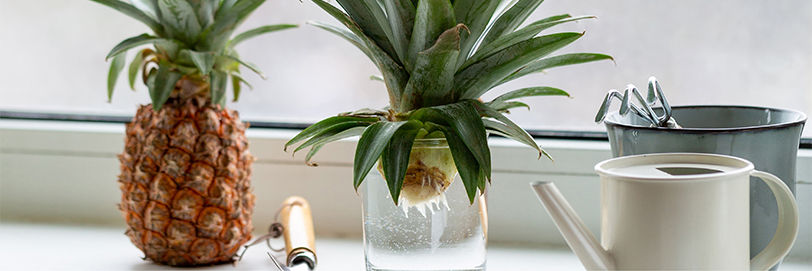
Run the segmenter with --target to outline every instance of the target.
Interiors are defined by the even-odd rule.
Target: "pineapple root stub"
[[[445,199],[445,191],[449,188],[457,173],[457,169],[445,139],[421,139],[415,141],[411,151],[407,169],[403,183],[401,193],[398,202],[403,210],[408,213],[408,208],[415,207],[424,215],[427,210],[432,211],[434,207],[439,208],[443,205],[447,206]],[[378,163],[378,169],[384,177],[382,165]]]
[[[177,90],[160,111],[154,111],[151,105],[140,106],[132,122],[126,126],[125,150],[119,157],[121,168],[119,179],[122,196],[120,207],[128,225],[126,234],[136,246],[144,252],[147,258],[155,262],[175,266],[192,266],[230,262],[242,244],[250,240],[252,230],[251,217],[254,204],[254,196],[251,192],[250,177],[253,157],[249,152],[245,132],[246,125],[242,123],[235,111],[216,107],[211,104],[207,95],[196,95],[180,98]],[[183,82],[178,82],[178,88],[182,88]]]

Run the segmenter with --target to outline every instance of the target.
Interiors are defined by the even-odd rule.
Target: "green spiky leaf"
[[[368,37],[391,57],[396,57],[397,55],[394,47],[390,41],[391,31],[390,26],[384,12],[378,3],[378,0],[337,0],[347,14],[362,30],[364,34]]]
[[[230,58],[235,61],[241,65],[246,67],[264,79],[266,78],[265,74],[254,64],[249,62],[244,61],[241,59],[237,57],[231,56],[227,56]]]
[[[559,15],[540,20],[521,29],[503,36],[489,43],[484,43],[471,58],[466,61],[461,68],[463,68],[484,58],[520,42],[525,41],[534,37],[544,30],[553,26],[564,23],[586,19],[595,18],[594,16],[585,16],[572,18],[567,15]]]
[[[155,88],[155,80],[157,76],[157,69],[155,68],[153,68],[149,70],[146,81],[145,83],[149,90],[151,94],[152,93],[151,90]]]
[[[499,16],[497,20],[493,24],[487,34],[483,36],[481,44],[489,44],[498,38],[504,36],[504,35],[513,31],[527,19],[532,13],[544,0],[519,0],[509,8],[509,9]]]
[[[111,63],[108,75],[107,86],[107,92],[108,102],[112,101],[112,97],[115,86],[120,73],[123,69],[125,65],[126,60],[126,56],[125,52],[120,54],[116,55]]]
[[[275,25],[271,25],[261,26],[241,33],[237,35],[229,42],[229,46],[233,47],[244,41],[260,35],[272,32],[277,31],[294,28],[298,27],[298,25],[290,24],[279,24]]]
[[[211,102],[221,106],[221,108],[225,108],[226,96],[226,89],[228,78],[228,76],[225,72],[217,70],[212,70],[210,74],[210,90]]]
[[[546,69],[563,66],[579,64],[604,60],[614,60],[611,56],[603,54],[587,53],[575,53],[573,54],[566,54],[537,60],[525,66],[521,69],[513,73],[498,83],[501,84],[524,76],[535,72],[539,72]]]
[[[462,57],[458,59],[457,67],[461,66],[467,57],[472,51],[475,45],[485,31],[488,24],[499,5],[502,0],[455,0],[454,6],[457,22],[466,25],[470,31],[470,35],[462,34],[461,51]]]
[[[215,13],[220,3],[220,0],[191,0],[190,3],[196,12],[197,17],[200,27],[204,29],[213,23]]]
[[[486,117],[495,119],[505,125],[494,128],[493,124],[490,128],[496,129],[505,134],[510,138],[519,142],[527,145],[537,150],[540,158],[543,154],[549,158],[551,157],[537,145],[532,137],[522,128],[498,111],[482,103],[477,101],[475,105],[480,114]],[[488,122],[483,124],[488,125]]]
[[[490,89],[503,79],[523,66],[533,61],[567,45],[573,42],[582,36],[582,33],[558,33],[530,39],[506,48],[471,65],[457,73],[455,77],[455,93],[459,93],[460,99],[473,99],[478,97]]]
[[[106,57],[108,59],[126,51],[130,49],[138,46],[147,44],[154,43],[163,39],[155,37],[145,33],[143,34],[126,39],[118,44],[110,51]]]
[[[320,151],[322,147],[326,145],[327,144],[322,144],[320,145],[315,145],[310,149],[306,155],[305,162],[307,165],[312,166],[318,166],[318,163],[312,161],[312,158]],[[355,136],[360,135],[363,131],[363,129],[361,129],[358,133],[357,135],[352,135]]]
[[[156,21],[160,21],[158,14],[159,14],[157,4],[157,0],[132,0],[132,5],[139,10],[152,19]]]
[[[392,58],[388,53],[381,49],[375,41],[370,37],[365,35],[363,30],[346,14],[335,7],[321,0],[313,0],[317,5],[333,17],[339,21],[361,40],[368,49],[373,61],[384,76],[386,85],[389,92],[390,102],[391,105],[398,105],[405,83],[408,79],[408,75],[401,65]]]
[[[381,156],[383,151],[396,131],[408,121],[401,121],[399,122],[378,122],[367,127],[358,142],[356,149],[353,167],[353,184],[356,191],[366,176]]]
[[[156,19],[146,14],[134,6],[130,4],[123,1],[117,0],[91,0],[98,3],[99,3],[117,10],[122,13],[142,22],[150,28],[157,35],[162,36],[164,32],[163,27]]]
[[[325,24],[318,22],[310,21],[307,23],[327,31],[339,36],[348,41],[359,49],[371,60],[377,64],[377,60],[372,52],[370,48],[367,47],[365,43],[360,37],[353,33],[349,31],[330,25]]]
[[[393,45],[399,59],[405,64],[407,58],[406,52],[407,52],[414,22],[415,8],[411,0],[383,0],[383,6],[386,13],[391,33],[390,41]]]
[[[230,11],[238,0],[218,0],[216,1],[220,1],[220,5],[218,9],[216,10],[215,15],[215,16],[219,16]]]
[[[166,31],[170,37],[181,40],[187,43],[191,44],[195,42],[202,29],[197,17],[196,12],[188,2],[183,0],[158,0],[157,4],[160,11],[160,20]]]
[[[416,60],[409,80],[407,84],[402,98],[401,107],[402,110],[410,110],[416,108],[446,104],[453,101],[453,97],[450,92],[452,87],[456,65],[455,61],[459,54],[460,30],[464,28],[462,24],[445,31],[438,39],[436,43],[430,48],[419,53]]]
[[[237,102],[241,93],[241,89],[242,89],[239,79],[236,78],[232,76],[231,79],[232,90],[233,96],[232,102]]]
[[[238,101],[240,96],[242,87],[240,86],[244,84],[246,86],[251,90],[253,90],[253,86],[249,83],[243,78],[239,75],[238,71],[236,72],[232,72],[230,76],[231,76],[232,89],[233,93],[233,102],[234,102]]]
[[[161,39],[154,41],[154,45],[159,52],[165,53],[170,60],[174,60],[178,57],[180,49],[183,47],[180,43],[173,40]]]
[[[406,59],[407,69],[412,70],[411,64],[415,62],[419,52],[423,51],[434,45],[438,37],[447,30],[456,25],[453,8],[451,4],[448,0],[420,0],[417,4],[411,38],[408,45],[408,50]]]
[[[394,132],[393,136],[384,149],[381,156],[381,165],[393,202],[397,205],[402,186],[405,178],[409,163],[412,148],[415,138],[423,125],[420,121],[414,120],[409,120]]]
[[[365,127],[370,125],[370,122],[364,121],[351,121],[347,122],[341,122],[334,124],[319,131],[309,139],[297,147],[293,152],[297,152],[303,149],[314,145],[327,143],[337,135],[349,129],[360,127]]]
[[[468,197],[471,204],[474,202],[480,178],[480,166],[475,156],[464,142],[464,139],[459,136],[459,133],[454,131],[448,127],[442,127],[441,129],[443,132],[448,143],[450,151],[463,183]]]
[[[500,112],[504,112],[509,113],[509,110],[514,108],[523,107],[529,110],[530,110],[530,106],[527,104],[522,102],[514,101],[511,101],[507,102],[503,102],[498,104],[492,105],[490,106],[494,109]]]
[[[201,74],[208,74],[212,69],[214,65],[215,60],[215,56],[214,52],[200,52],[184,49],[179,52],[183,55],[185,55],[190,59]]]
[[[155,111],[159,111],[168,99],[174,89],[176,82],[181,78],[182,74],[172,69],[171,64],[165,60],[160,61],[154,82],[154,86],[150,88],[150,95],[152,102],[153,108]]]
[[[241,0],[239,1],[223,1],[220,7],[215,14],[214,22],[202,32],[201,37],[196,49],[200,51],[210,51],[219,48],[223,48],[228,41],[228,39],[234,31],[247,17],[251,13],[259,7],[266,0]]]
[[[480,115],[477,109],[477,104],[482,104],[474,100],[464,100],[459,102],[451,104],[439,106],[422,108],[415,111],[410,117],[410,119],[429,121],[450,127],[450,131],[457,133],[457,134],[473,154],[478,162],[484,169],[488,179],[490,179],[491,171],[491,166],[490,151],[487,142],[487,135]]]
[[[237,80],[243,84],[249,87],[249,89],[253,90],[253,86],[246,80],[237,72],[232,72],[231,75],[233,79]]]
[[[148,49],[143,50],[138,52],[135,56],[128,69],[128,79],[129,85],[132,90],[135,90],[135,85],[136,77],[143,63],[146,54]]]
[[[542,96],[571,96],[565,91],[557,88],[549,87],[528,87],[508,92],[493,99],[490,103],[491,106],[495,106],[501,103],[509,102],[509,100],[521,98],[525,97]]]
[[[305,159],[306,164],[313,166],[318,165],[312,161],[313,156],[326,144],[332,142],[352,137],[361,135],[366,128],[366,126],[359,126],[348,129],[336,134],[321,140],[318,143],[314,144],[308,152]]]
[[[286,149],[291,146],[301,141],[314,136],[319,133],[333,125],[340,123],[347,122],[362,122],[373,123],[379,121],[379,118],[369,117],[362,117],[340,116],[335,116],[323,120],[316,123],[312,125],[305,129],[290,140],[285,144],[284,148]]]

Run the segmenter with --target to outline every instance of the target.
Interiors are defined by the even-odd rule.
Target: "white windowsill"
[[[110,247],[120,246],[117,251],[128,249],[137,251],[122,234],[124,224],[115,206],[121,198],[116,181],[118,170],[116,155],[123,149],[123,124],[40,121],[0,120],[0,220],[4,223],[37,223],[82,225],[91,232],[108,233]],[[550,267],[539,259],[556,263],[569,257],[571,263],[581,267],[570,251],[538,249],[548,247],[565,247],[562,238],[528,185],[530,181],[553,180],[594,234],[599,235],[599,182],[592,169],[595,163],[611,157],[607,142],[568,140],[537,140],[556,159],[554,163],[544,159],[538,160],[533,150],[513,141],[497,138],[490,140],[494,168],[493,185],[489,187],[489,242],[489,266],[495,271],[515,260]],[[249,129],[248,134],[252,153],[259,159],[254,165],[253,182],[257,203],[254,219],[255,229],[265,229],[277,206],[288,195],[301,195],[308,199],[312,206],[317,234],[326,254],[334,254],[355,259],[354,263],[363,264],[363,252],[360,245],[360,200],[350,185],[355,140],[346,140],[326,146],[315,159],[322,165],[316,168],[304,166],[302,154],[292,155],[282,151],[282,146],[297,130]],[[798,203],[801,213],[801,231],[789,258],[789,262],[812,262],[812,150],[800,150],[798,161]],[[51,248],[53,236],[83,231],[72,226],[47,228],[42,235],[29,239],[33,246]],[[20,256],[13,252],[14,257],[28,257],[21,254],[56,255],[58,251],[40,252],[20,250]],[[71,256],[70,240],[63,240],[66,247],[61,253]],[[20,226],[2,226],[0,236],[9,235],[8,230]],[[0,247],[5,251],[13,251],[2,246],[8,243],[3,236]],[[129,256],[117,258],[131,261]],[[0,265],[15,261],[0,261]],[[562,270],[570,268],[551,268],[551,270]],[[321,258],[327,267],[327,258]],[[97,251],[106,255],[111,252]]]
[[[141,260],[143,254],[129,242],[120,229],[112,228],[98,228],[67,226],[53,226],[22,224],[0,224],[0,252],[0,269],[6,270],[177,270],[177,269]],[[492,270],[510,270],[514,271],[531,270],[581,270],[582,266],[574,254],[563,248],[547,248],[495,245],[488,248],[487,269]],[[316,270],[364,270],[363,248],[359,239],[318,238],[316,246],[319,264]],[[228,264],[197,268],[201,270],[275,270],[265,253],[269,250],[263,246],[256,246],[247,251],[242,261],[235,266]],[[781,267],[781,271],[811,270],[812,262],[785,262]]]

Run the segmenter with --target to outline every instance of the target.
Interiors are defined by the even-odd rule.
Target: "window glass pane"
[[[530,21],[557,14],[596,15],[598,19],[560,26],[547,31],[586,31],[585,37],[560,52],[599,52],[613,55],[618,63],[602,62],[554,69],[503,85],[483,97],[487,100],[505,91],[528,86],[553,86],[569,91],[575,98],[549,97],[527,99],[533,110],[515,109],[511,117],[527,128],[563,130],[602,130],[591,121],[606,91],[613,88],[622,90],[629,82],[643,87],[652,74],[659,79],[672,105],[707,104],[739,104],[787,108],[812,113],[812,40],[805,34],[812,25],[812,1],[794,0],[762,1],[645,1],[641,0],[589,1],[550,0],[543,2]],[[0,110],[11,110],[124,115],[133,114],[137,104],[148,103],[148,95],[141,85],[131,92],[123,76],[111,103],[105,102],[107,64],[103,56],[120,40],[149,31],[145,26],[104,6],[86,1],[40,0],[36,1],[5,1],[0,9],[0,27],[3,63],[0,67]],[[266,24],[287,23],[303,24],[302,28],[274,33],[241,44],[238,49],[242,57],[260,66],[269,77],[264,81],[252,74],[246,77],[254,86],[254,91],[245,91],[238,103],[229,104],[248,120],[310,122],[341,112],[366,107],[381,108],[388,102],[384,84],[368,79],[378,72],[363,54],[342,39],[303,23],[312,20],[338,24],[309,1],[291,1],[267,1],[243,26],[242,30]],[[812,129],[807,128],[805,136],[812,136]]]

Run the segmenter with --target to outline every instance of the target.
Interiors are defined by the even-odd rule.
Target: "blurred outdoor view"
[[[553,30],[586,31],[585,37],[559,52],[599,52],[615,56],[616,64],[607,61],[560,68],[529,76],[502,86],[484,97],[489,99],[505,91],[527,86],[553,86],[569,91],[575,98],[551,97],[526,99],[532,110],[515,109],[511,117],[526,128],[561,130],[602,130],[592,120],[606,91],[613,88],[622,90],[629,83],[644,87],[650,75],[658,77],[671,105],[708,104],[755,105],[793,109],[812,114],[812,36],[808,28],[812,23],[812,1],[800,0],[754,1],[728,0],[614,0],[547,0],[528,22],[557,14],[596,15],[597,19],[559,26]],[[113,46],[125,38],[148,32],[148,28],[136,21],[104,6],[85,0],[56,0],[16,1],[4,0],[0,5],[0,44],[3,63],[0,67],[0,110],[128,116],[134,113],[137,104],[148,103],[148,94],[142,85],[132,93],[122,75],[111,103],[106,102],[106,78],[109,65],[103,58]],[[301,28],[274,33],[243,43],[237,48],[242,57],[257,64],[269,77],[264,81],[252,74],[246,78],[255,86],[253,91],[244,91],[240,101],[229,105],[240,111],[243,119],[257,121],[312,122],[337,113],[367,107],[381,108],[387,104],[386,92],[382,83],[368,78],[378,74],[371,62],[350,43],[305,23],[310,20],[339,24],[307,0],[269,0],[241,28],[247,29],[266,24],[289,23],[301,24]],[[812,129],[807,127],[805,136],[812,136]]]

